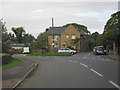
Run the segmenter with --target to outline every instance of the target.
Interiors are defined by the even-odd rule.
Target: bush
[[[107,45],[106,47],[106,51],[108,52],[110,52],[108,51],[113,49],[112,45]]]
[[[11,62],[12,56],[8,54],[4,55],[2,55],[2,65],[3,65],[7,64]]]

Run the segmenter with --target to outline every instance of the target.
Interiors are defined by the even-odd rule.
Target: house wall
[[[80,38],[80,32],[75,29],[72,25],[69,25],[63,33],[61,33],[60,47],[61,48],[67,48],[68,46],[72,46],[72,35],[75,35],[75,38]],[[76,49],[79,50],[80,50],[80,41],[79,41],[77,46]],[[64,42],[68,43],[65,45],[63,45]],[[66,38],[66,36],[67,35],[70,37]]]
[[[50,49],[54,48],[52,46],[52,37],[54,37],[49,35],[48,38],[48,44]]]
[[[63,31],[65,32],[61,33],[61,35],[57,35],[58,37],[58,41],[57,39],[58,45],[58,49],[63,48],[67,48],[68,46],[72,46],[71,42],[72,44],[72,36],[74,33],[75,37],[76,38],[80,38],[80,32],[75,29],[72,25],[70,25],[66,28],[67,29]],[[53,49],[53,44],[52,46],[53,39],[52,41],[53,36],[51,35],[49,35],[48,38],[48,42],[51,52]],[[77,47],[75,47],[79,52],[80,48],[80,40],[77,45]],[[64,42],[66,42],[66,45],[63,45]],[[66,38],[66,36],[67,35],[70,37]],[[55,36],[56,36],[56,35],[55,34]],[[56,37],[54,37],[54,38],[55,38]],[[55,40],[54,41],[55,43]]]
[[[54,47],[59,49],[60,47],[60,35],[54,35],[54,44],[55,43]],[[53,40],[53,36],[51,35],[49,35],[48,38],[48,44],[50,48],[51,52],[53,49],[53,44],[52,46]]]

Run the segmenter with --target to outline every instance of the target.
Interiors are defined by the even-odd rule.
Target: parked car
[[[59,49],[58,52],[61,53],[61,52],[74,54],[78,52],[77,51],[69,49],[70,48],[61,48],[63,49]]]
[[[98,54],[105,55],[106,55],[106,49],[105,51],[104,46],[96,46],[95,48],[94,46],[93,53],[96,55],[100,55]]]

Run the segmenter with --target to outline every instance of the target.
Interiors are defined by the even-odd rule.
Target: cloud
[[[36,9],[38,10],[34,10],[33,13],[42,13],[44,11],[40,9]]]
[[[4,2],[4,5],[2,6],[2,10],[4,18],[4,22],[5,20],[9,31],[12,27],[23,26],[26,30],[28,32],[32,34],[36,37],[41,32],[45,31],[45,29],[51,26],[51,18],[53,17],[55,21],[55,26],[61,26],[65,24],[73,22],[81,24],[86,25],[91,32],[94,32],[95,30],[101,33],[102,33],[104,26],[106,22],[110,17],[111,14],[117,11],[118,7],[117,8],[118,3],[114,2],[85,2],[87,3],[81,2],[68,2],[70,3],[64,2],[59,3],[57,2],[36,2],[18,2],[20,3],[14,2]]]

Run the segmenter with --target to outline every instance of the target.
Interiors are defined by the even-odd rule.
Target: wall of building
[[[72,45],[72,35],[75,35],[75,38],[80,38],[80,34],[71,24],[70,27],[69,25],[67,29],[66,27],[66,30],[61,34],[60,47],[61,48],[67,48],[67,47]],[[80,42],[78,42],[78,47],[75,49],[80,49]],[[63,45],[64,42],[66,42],[66,45]],[[68,35],[68,38],[66,38],[66,35]]]
[[[60,36],[58,35],[54,35],[54,44],[54,48],[56,48],[60,49]],[[48,38],[48,44],[50,48],[51,52],[53,49],[53,44],[52,46],[53,40],[53,36],[51,35],[49,35]]]
[[[78,31],[71,25],[69,25],[66,29],[66,31],[65,29],[63,33],[60,34],[62,35],[58,35],[58,38],[56,42],[56,40],[55,38],[54,40],[55,44],[57,42],[58,44],[59,45],[55,48],[61,49],[59,48],[67,48],[68,46],[72,46],[72,41],[73,43],[72,39],[72,35],[75,35],[75,38],[80,38],[80,34],[79,31]],[[53,40],[53,36],[51,35],[49,35],[48,38],[48,42],[51,52],[53,49],[53,44],[52,46]],[[79,52],[80,48],[80,40],[77,45],[77,48],[75,45],[75,50],[76,48]],[[66,38],[66,35],[68,35],[68,38]],[[54,35],[54,38],[57,36],[55,35]],[[64,44],[63,45],[63,43],[64,43]],[[54,47],[55,47],[55,46],[54,45]]]

